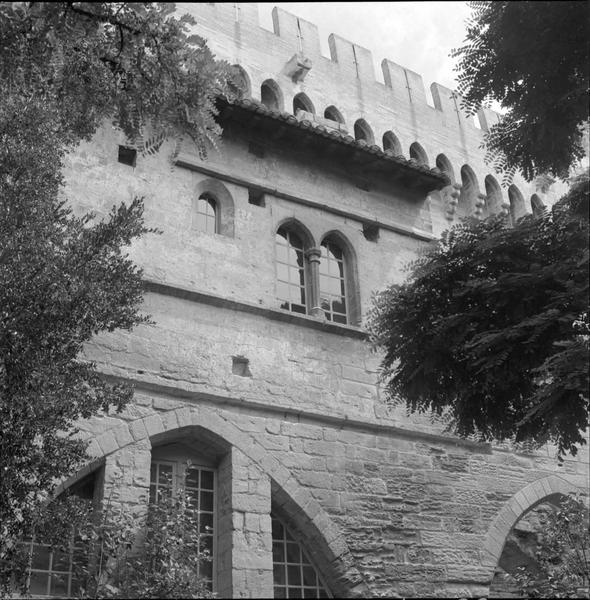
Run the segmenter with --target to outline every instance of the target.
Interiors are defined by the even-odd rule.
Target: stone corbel
[[[284,70],[285,74],[291,78],[294,83],[298,83],[304,80],[307,74],[310,70],[312,66],[312,61],[299,53],[295,53],[287,63]]]
[[[454,220],[456,210],[458,203],[458,199],[462,188],[462,184],[455,183],[451,186],[451,190],[449,194],[449,198],[447,203],[446,218],[450,221]]]
[[[479,219],[481,219],[483,215],[483,209],[486,203],[487,198],[485,194],[479,193],[477,197],[477,199],[475,203],[475,217]]]

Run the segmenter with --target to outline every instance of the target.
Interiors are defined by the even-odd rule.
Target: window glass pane
[[[33,544],[33,548],[31,568],[36,569],[49,570],[50,566],[50,547],[45,545],[37,544]]]
[[[280,306],[285,309],[304,314],[306,313],[305,280],[306,275],[302,240],[297,234],[289,230],[281,228],[275,237],[277,257],[277,298],[282,301]]]
[[[280,281],[288,282],[289,280],[289,267],[286,265],[279,262],[277,262],[277,279],[282,280]]]
[[[295,542],[287,544],[286,553],[288,563],[300,563],[301,559],[299,545]]]
[[[213,513],[202,513],[199,515],[200,529],[201,532],[207,534],[211,534],[213,530]]]
[[[213,490],[214,479],[214,475],[213,471],[203,470],[201,472],[201,485],[203,489]]]
[[[285,578],[285,569],[283,565],[274,563],[273,568],[273,576],[275,585],[283,585],[286,583]]]
[[[279,599],[286,598],[286,588],[282,587],[275,587],[274,590],[274,598]]]
[[[303,577],[303,581],[304,585],[309,586],[316,586],[316,576],[315,569],[310,565],[306,566],[303,566],[302,571]]]
[[[291,311],[294,312],[302,314],[306,314],[306,307],[301,305],[295,304],[291,304]]]
[[[32,595],[48,595],[49,578],[49,574],[47,573],[32,572],[30,576],[30,580],[29,593]]]
[[[51,578],[51,589],[50,594],[63,597],[68,595],[68,581],[69,577],[68,574],[53,574]]]
[[[301,586],[301,573],[300,566],[298,565],[296,566],[287,566],[287,577],[289,586]]]
[[[199,478],[200,470],[196,468],[189,468],[186,472],[186,488],[192,487],[197,488],[199,487]]]
[[[340,323],[347,323],[345,295],[346,297],[346,291],[344,271],[344,260],[343,253],[340,247],[333,243],[325,240],[322,244],[322,255],[320,263],[320,276],[319,280],[321,304],[327,319],[333,321]]]
[[[271,514],[272,522],[273,554],[273,572],[275,597],[283,597],[278,594],[286,593],[289,598],[295,597],[318,598],[322,593],[324,598],[329,596],[320,581],[316,570],[309,562],[300,544],[294,540],[289,531],[279,519]]]
[[[201,511],[213,511],[213,493],[209,491],[201,491],[201,503],[199,507]]]

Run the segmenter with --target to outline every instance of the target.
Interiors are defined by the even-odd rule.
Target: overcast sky
[[[441,2],[416,1],[412,2],[319,2],[259,3],[260,24],[272,31],[271,12],[274,5],[318,25],[322,50],[324,56],[329,57],[328,40],[329,33],[334,33],[370,50],[373,55],[377,80],[382,81],[380,63],[383,58],[387,58],[422,75],[427,92],[432,82],[437,82],[450,88],[456,88],[454,69],[455,60],[449,57],[450,50],[462,45],[465,35],[465,22],[471,12],[466,2]]]

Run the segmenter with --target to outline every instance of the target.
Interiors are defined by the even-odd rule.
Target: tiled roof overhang
[[[369,178],[380,177],[386,180],[393,180],[403,186],[415,189],[425,194],[443,188],[451,183],[448,177],[438,169],[420,165],[417,161],[394,155],[392,151],[384,151],[376,145],[370,145],[363,141],[357,141],[352,137],[307,120],[300,120],[288,113],[271,110],[257,101],[246,99],[230,102],[220,97],[218,101],[219,114],[218,119],[222,126],[229,121],[235,121],[246,127],[256,130],[261,137],[288,147],[309,148],[328,156],[344,168],[357,167],[364,177]]]

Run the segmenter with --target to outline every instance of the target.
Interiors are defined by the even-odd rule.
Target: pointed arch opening
[[[417,141],[411,144],[409,151],[410,159],[413,159],[417,161],[419,165],[425,166],[429,165],[428,157],[424,149]]]
[[[403,156],[402,146],[397,136],[391,131],[388,131],[384,133],[382,140],[383,148],[384,152],[391,152],[395,156]]]
[[[503,201],[502,191],[500,186],[496,179],[492,175],[488,174],[485,178],[484,182],[487,201],[486,201],[488,208],[490,214],[495,214],[501,212]]]
[[[458,199],[457,211],[457,215],[461,218],[473,215],[475,210],[475,206],[479,192],[479,187],[477,178],[472,168],[468,165],[463,165],[460,172],[462,189]]]
[[[535,218],[542,216],[546,211],[546,207],[542,200],[537,194],[533,194],[530,200],[532,213]]]
[[[307,95],[303,93],[298,93],[293,99],[293,113],[296,117],[300,111],[315,114],[315,109],[313,104]]]
[[[441,153],[436,158],[435,163],[436,167],[450,179],[451,184],[455,184],[455,177],[454,170],[450,161],[445,155]]]
[[[261,85],[261,101],[264,106],[273,111],[283,111],[283,95],[277,83],[271,79],[266,79]]]
[[[511,221],[513,226],[517,223],[518,219],[526,214],[526,210],[524,198],[522,194],[516,185],[512,184],[508,189],[508,193],[510,206],[510,213]]]
[[[245,70],[242,66],[235,64],[231,66],[231,73],[232,77],[229,83],[230,87],[238,99],[249,98],[251,95],[251,86],[250,79]]]
[[[374,144],[374,137],[372,129],[369,125],[365,120],[361,118],[356,121],[354,125],[354,134],[355,140],[359,141],[363,141],[370,145]]]
[[[324,118],[334,121],[343,125],[346,123],[341,113],[335,106],[331,105],[326,108],[324,112]]]

